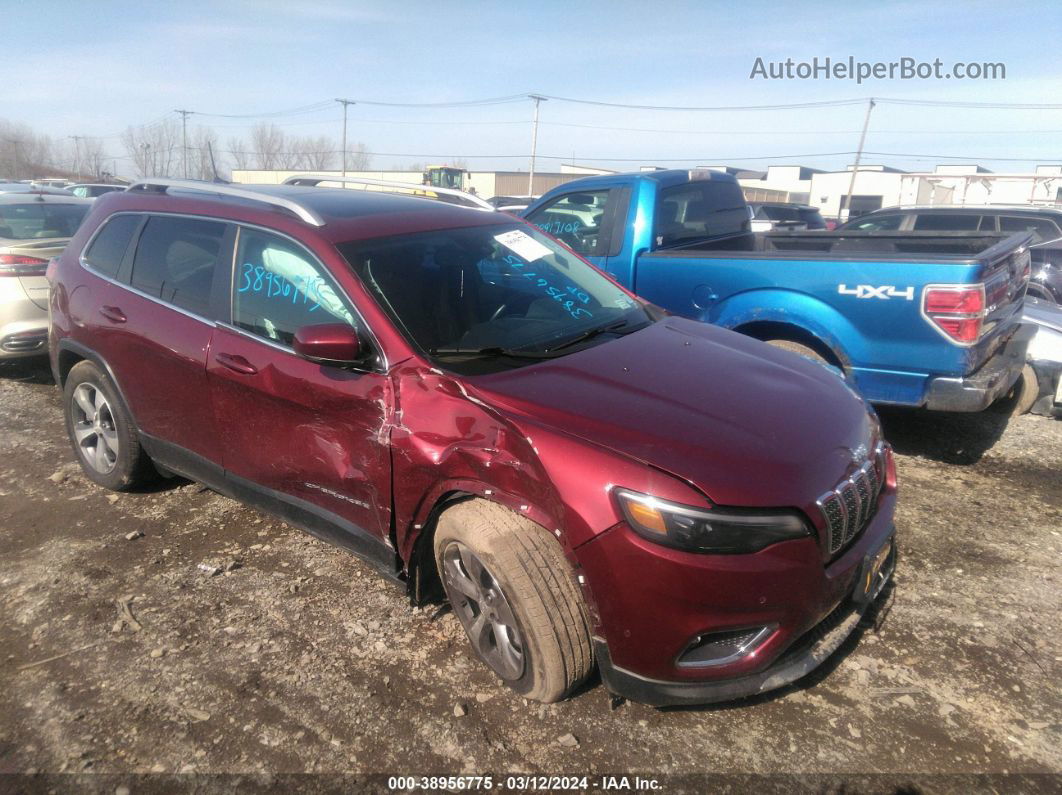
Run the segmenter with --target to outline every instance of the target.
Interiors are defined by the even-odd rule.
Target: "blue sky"
[[[533,93],[633,104],[703,106],[807,102],[865,97],[1020,103],[1062,103],[1062,63],[1058,48],[1062,3],[1022,2],[729,3],[563,2],[342,2],[338,0],[222,0],[175,3],[3,1],[4,38],[27,49],[5,63],[0,116],[54,136],[103,136],[109,154],[125,156],[118,134],[129,125],[145,124],[185,107],[201,114],[264,114],[341,97],[394,102],[444,102]],[[757,167],[776,161],[836,168],[852,160],[850,154],[773,161],[774,156],[853,151],[866,107],[706,113],[605,108],[550,101],[542,103],[538,146],[540,171],[569,160],[608,166],[730,164]],[[475,168],[528,168],[531,102],[525,101],[473,108],[390,108],[359,104],[350,109],[350,139],[367,143],[377,168],[463,157]],[[1062,110],[964,109],[881,105],[874,110],[867,151],[966,156],[1000,171],[1030,171],[1034,162],[1002,161],[1002,157],[1062,162]],[[1006,80],[763,81],[748,78],[756,57],[769,61],[852,57],[865,61],[891,61],[907,56],[923,61],[1004,62]],[[340,136],[340,108],[332,105],[316,112],[272,118],[287,134]],[[189,123],[212,125],[224,143],[245,133],[254,120],[197,115]],[[870,155],[863,160],[918,170],[945,160]]]

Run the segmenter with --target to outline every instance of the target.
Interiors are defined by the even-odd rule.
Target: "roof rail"
[[[189,180],[154,178],[145,178],[130,185],[127,190],[131,192],[146,192],[151,191],[164,192],[169,188],[173,188],[247,199],[268,204],[288,210],[303,221],[314,226],[325,226],[325,221],[318,214],[309,208],[293,200],[226,184],[211,183]]]
[[[286,178],[282,184],[293,185],[315,186],[322,182],[326,182],[400,189],[418,197],[432,198],[431,194],[455,197],[459,202],[478,210],[497,212],[495,207],[479,197],[456,189],[437,187],[412,183],[357,177],[334,176],[319,174],[303,174]]]

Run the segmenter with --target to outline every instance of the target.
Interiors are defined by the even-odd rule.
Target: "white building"
[[[528,196],[529,173],[520,171],[469,171],[466,187],[474,189],[477,195],[486,200],[494,196]],[[608,170],[567,164],[561,166],[560,172],[535,172],[531,195],[538,196],[558,185],[589,175],[616,173]],[[244,184],[279,184],[289,177],[308,173],[306,169],[298,170],[267,170],[237,169],[232,171],[232,182]],[[376,170],[354,171],[348,170],[346,176],[421,185],[423,176],[422,171]],[[313,173],[339,177],[342,172],[338,170],[314,171]]]
[[[1062,165],[1039,165],[1033,173],[993,173],[978,165],[939,165],[931,172],[908,172],[881,165],[860,165],[853,183],[851,166],[843,171],[827,172],[800,166],[769,166],[763,175],[747,174],[738,178],[749,200],[773,200],[805,203],[819,207],[824,216],[846,218],[848,214],[844,201],[851,188],[853,214],[860,214],[886,206],[917,204],[1035,204],[1062,205]],[[767,192],[784,194],[785,198],[754,194]]]

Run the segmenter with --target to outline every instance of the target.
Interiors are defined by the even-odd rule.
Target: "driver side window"
[[[602,226],[612,190],[598,190],[565,194],[527,216],[528,221],[560,240],[575,252],[584,256],[603,255],[605,243]]]
[[[303,326],[334,323],[345,323],[357,328],[354,314],[339,288],[323,266],[304,249],[290,240],[257,230],[241,228],[232,293],[233,299],[232,317],[234,325],[259,336],[290,347],[297,329]]]

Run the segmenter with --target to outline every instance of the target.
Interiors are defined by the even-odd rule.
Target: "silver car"
[[[96,198],[109,192],[123,191],[127,188],[123,185],[91,183],[81,183],[68,186],[64,189],[74,195],[83,198]]]
[[[45,354],[47,350],[48,316],[48,285],[45,276],[48,260],[62,252],[92,204],[92,200],[44,193],[0,193],[0,360]]]

